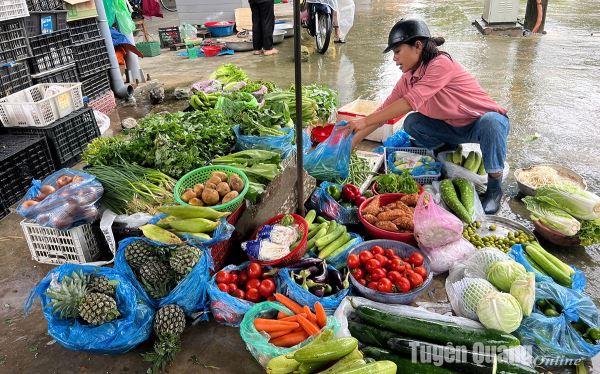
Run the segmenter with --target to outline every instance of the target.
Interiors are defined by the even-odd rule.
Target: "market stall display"
[[[414,242],[414,209],[418,200],[418,194],[385,194],[381,195],[377,195],[364,201],[359,208],[358,215],[360,220],[369,234],[374,238],[389,239],[410,243]]]

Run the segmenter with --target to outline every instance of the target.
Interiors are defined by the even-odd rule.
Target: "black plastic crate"
[[[52,159],[48,145],[45,138],[38,136],[0,135],[0,183],[3,187],[0,190],[0,198],[6,206],[10,206],[20,200],[31,185],[32,179],[43,179],[55,170],[55,166]]]
[[[68,83],[79,82],[76,65],[73,62],[71,65],[61,68],[56,69],[45,73],[39,74],[32,76],[34,84],[47,83]]]
[[[30,12],[35,11],[46,11],[51,10],[62,9],[64,4],[63,5],[63,0],[26,0],[27,5]]]
[[[73,45],[72,49],[77,63],[77,67],[80,78],[82,79],[103,71],[111,67],[107,52],[104,39]]]
[[[31,54],[30,48],[28,42],[25,26],[24,19],[20,18],[21,19],[13,19],[5,21],[0,21],[0,64],[6,62],[12,62],[22,60],[30,56]]]
[[[33,57],[29,60],[32,73],[36,74],[44,72],[68,65],[74,62],[73,55],[71,49],[72,45],[68,29],[47,34],[44,34],[29,38],[30,45],[32,50]]]
[[[26,63],[17,63],[10,66],[4,67],[0,67],[0,97],[4,97],[32,86],[32,80]]]
[[[97,20],[96,18],[89,18],[85,19],[66,22],[71,36],[72,43],[81,43],[102,38]]]
[[[35,12],[31,12],[30,16],[25,19],[26,30],[29,37],[45,34],[67,29],[67,10],[56,10],[58,11]]]
[[[111,89],[108,71],[103,71],[105,72],[98,73],[92,76],[81,81],[82,85],[82,94],[88,97],[89,100],[92,101],[102,96]]]
[[[47,138],[52,154],[52,158],[57,169],[69,165],[81,155],[83,151],[90,142],[101,135],[91,108],[82,108],[61,119],[46,127],[35,128],[31,127],[27,128],[19,127],[4,128],[4,132],[13,135],[44,136]]]
[[[2,200],[1,198],[0,200],[0,220],[7,216],[10,212],[9,207],[6,206]]]
[[[175,26],[171,27],[159,28],[158,29],[160,44],[160,48],[168,48],[175,44],[178,44],[182,42],[179,27]]]

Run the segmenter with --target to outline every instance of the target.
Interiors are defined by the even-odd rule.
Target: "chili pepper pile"
[[[235,297],[241,299],[256,303],[264,300],[273,301],[273,295],[276,289],[276,283],[270,272],[265,272],[261,265],[252,261],[246,269],[239,271],[235,270],[230,272],[224,271],[217,272],[216,278],[217,286],[222,292],[226,292]]]
[[[316,296],[321,297],[328,296],[339,292],[349,287],[348,274],[344,277],[341,272],[333,268],[328,268],[326,262],[317,258],[306,258],[292,266],[294,269],[291,274],[292,279],[303,288]]]

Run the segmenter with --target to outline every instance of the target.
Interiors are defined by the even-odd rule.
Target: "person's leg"
[[[262,12],[263,22],[263,46],[265,55],[271,55],[279,52],[273,48],[273,37],[275,17],[274,12],[274,1],[268,1],[263,4]]]
[[[253,2],[249,2],[251,10],[252,18],[252,38],[253,44],[254,54],[261,54],[263,49],[262,26],[261,13],[260,9],[260,5]]]
[[[339,27],[339,12],[333,10],[332,15],[332,21],[334,33],[334,42],[337,43],[343,43],[343,39],[342,41],[341,38]]]
[[[432,149],[437,149],[447,144],[454,145],[460,144],[466,142],[466,137],[462,135],[463,131],[459,128],[454,127],[441,120],[432,119],[417,112],[415,112],[406,116],[404,120],[403,129],[407,133],[422,147]]]

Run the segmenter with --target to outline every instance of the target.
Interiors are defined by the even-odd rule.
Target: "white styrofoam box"
[[[358,99],[345,105],[338,109],[337,121],[345,120],[349,121],[358,117],[364,117],[374,112],[380,105],[380,103],[370,100]],[[383,142],[384,141],[396,132],[402,129],[405,116],[404,117],[392,120],[381,126],[365,138],[367,140],[379,142]]]

